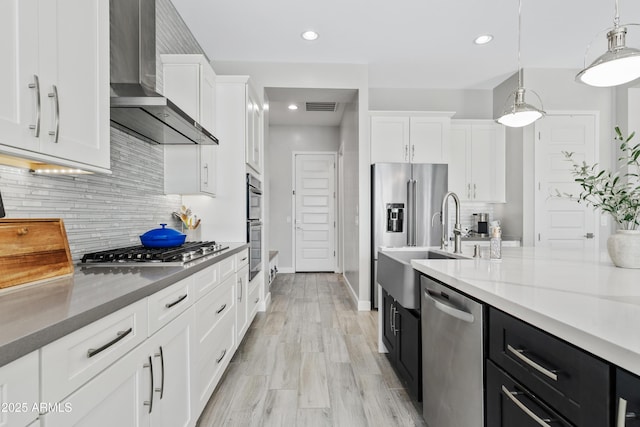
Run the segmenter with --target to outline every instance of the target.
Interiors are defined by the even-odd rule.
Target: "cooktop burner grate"
[[[171,248],[150,248],[140,245],[113,249],[84,254],[80,263],[85,264],[129,264],[160,263],[163,265],[180,265],[204,256],[216,253],[228,248],[228,246],[224,246],[213,241],[206,242],[187,242],[180,246]]]

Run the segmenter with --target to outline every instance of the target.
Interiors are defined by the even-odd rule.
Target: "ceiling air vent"
[[[306,102],[306,111],[311,112],[335,112],[337,107],[337,102]]]

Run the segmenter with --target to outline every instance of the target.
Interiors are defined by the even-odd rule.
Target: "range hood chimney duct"
[[[110,0],[110,60],[111,82],[111,122],[114,127],[145,141],[157,144],[187,145],[200,144],[218,144],[217,138],[167,98],[156,92],[156,11],[155,0]]]

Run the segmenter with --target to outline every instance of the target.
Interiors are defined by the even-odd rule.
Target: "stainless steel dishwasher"
[[[426,276],[421,276],[422,371],[423,391],[423,415],[428,427],[480,427],[484,426],[483,383],[484,357],[483,350],[483,305]]]

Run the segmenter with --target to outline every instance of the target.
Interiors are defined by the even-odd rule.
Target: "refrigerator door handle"
[[[412,181],[410,178],[407,182],[407,216],[406,220],[407,226],[407,233],[406,242],[407,246],[413,246],[413,238],[414,234],[413,227],[413,204],[414,204],[412,188]]]
[[[412,237],[412,246],[415,246],[417,243],[417,237],[418,233],[417,226],[417,180],[412,179],[412,206],[411,217],[413,234]]]

